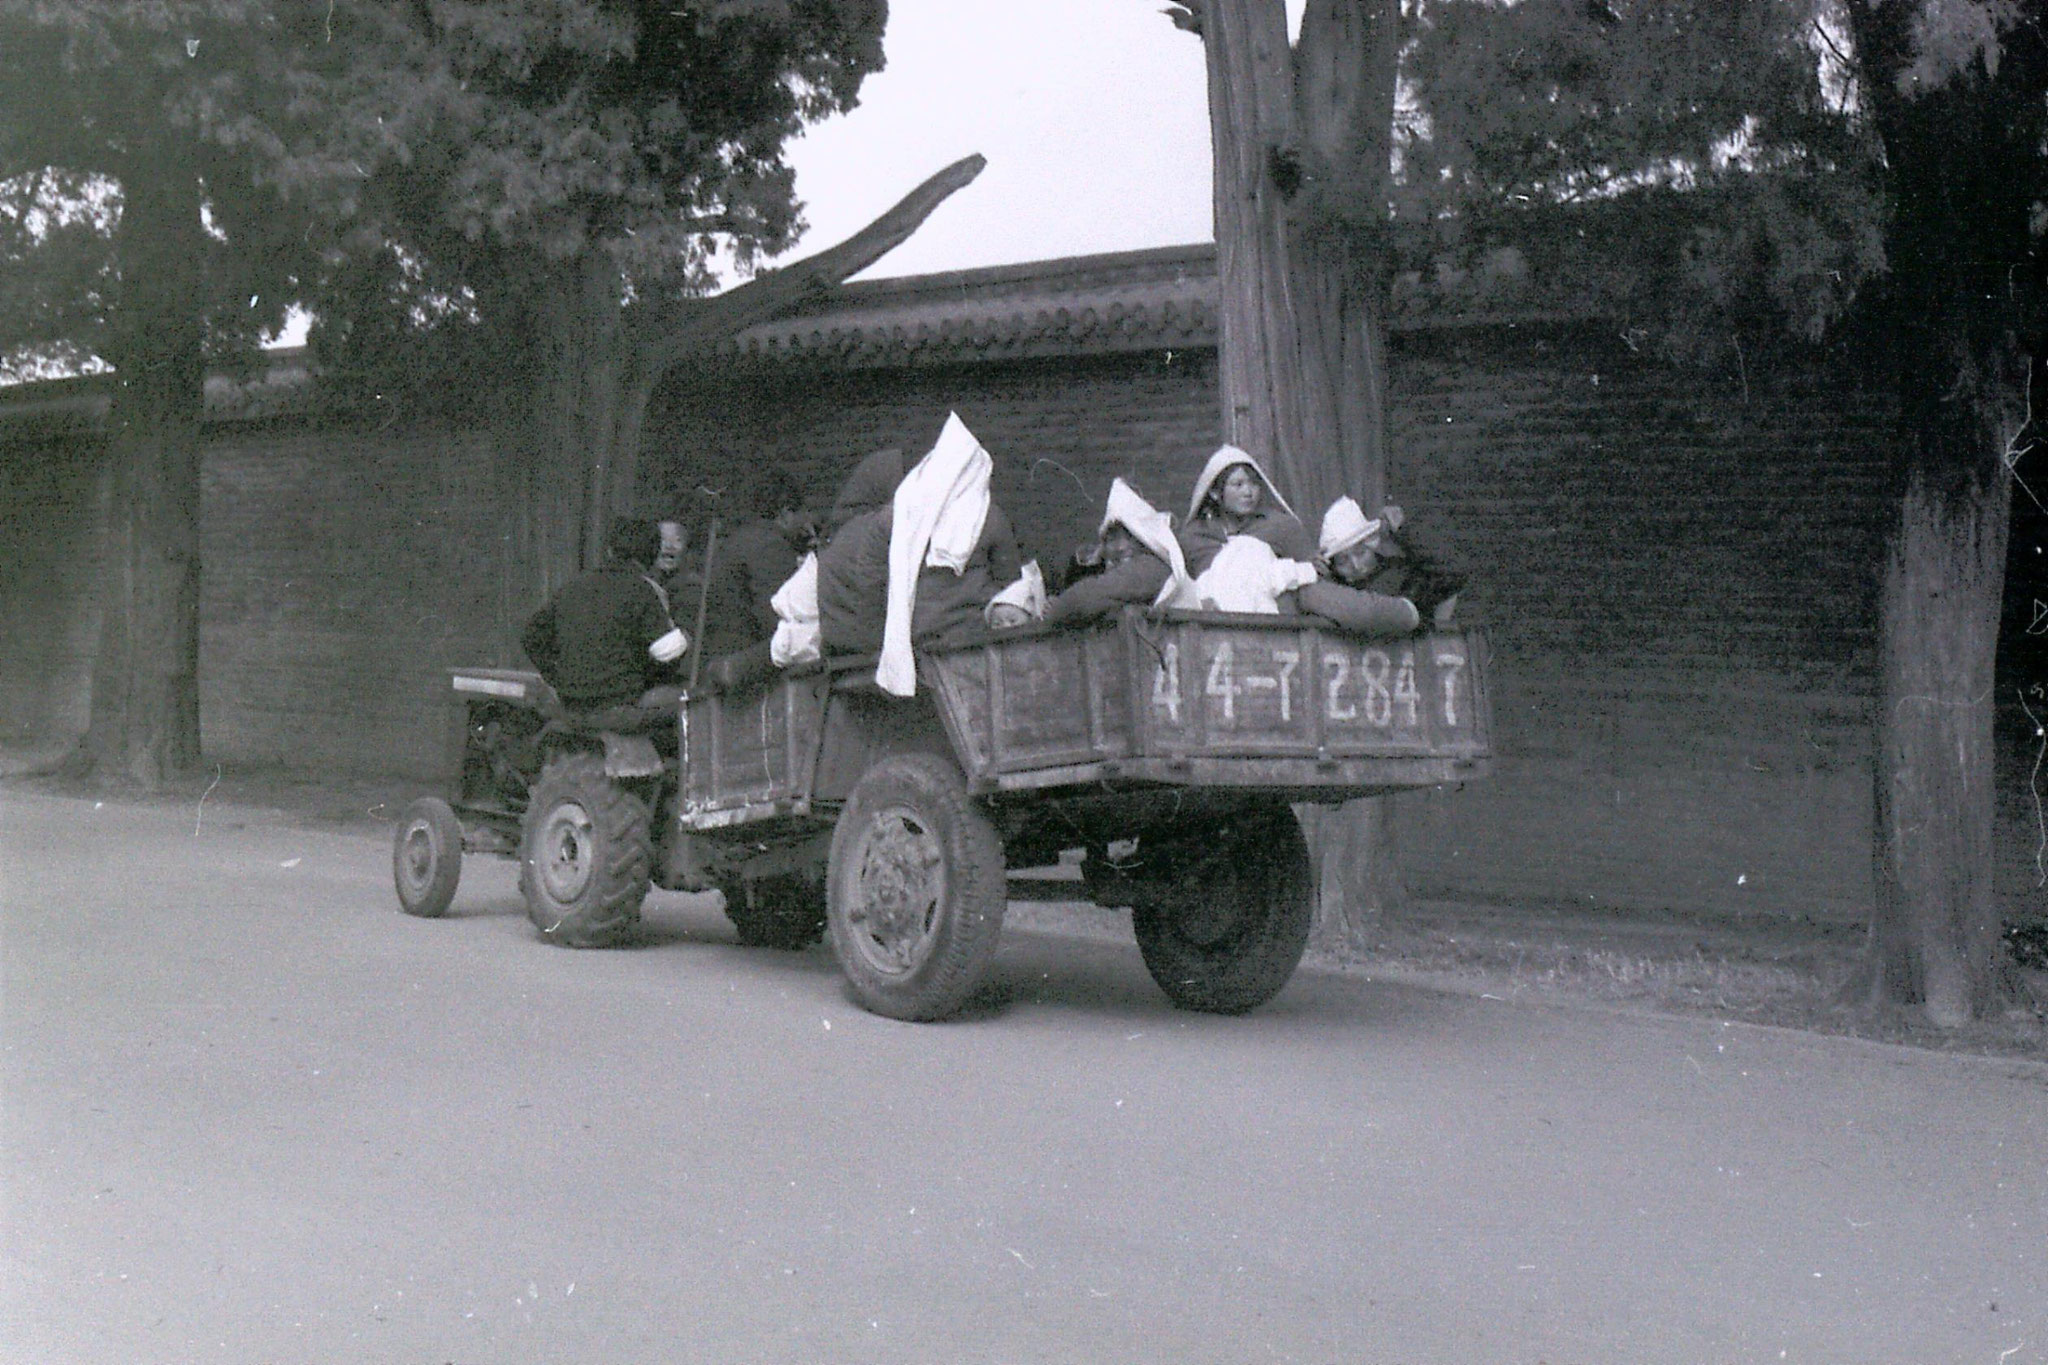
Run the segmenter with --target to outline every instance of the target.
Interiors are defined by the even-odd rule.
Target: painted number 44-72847
[[[1362,724],[1379,730],[1421,728],[1426,705],[1438,713],[1432,719],[1447,729],[1459,729],[1470,709],[1461,691],[1466,658],[1460,651],[1438,647],[1419,657],[1414,646],[1346,648],[1324,647],[1321,653],[1322,677],[1312,685],[1302,675],[1301,650],[1290,647],[1239,649],[1226,638],[1203,651],[1202,692],[1210,725],[1233,726],[1254,715],[1290,724],[1304,701],[1320,704],[1325,721],[1342,728]],[[1183,693],[1178,643],[1166,644],[1155,673],[1152,699],[1155,711],[1172,726],[1182,723]]]

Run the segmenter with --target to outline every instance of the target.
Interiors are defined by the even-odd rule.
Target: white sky
[[[1159,0],[890,0],[885,70],[865,81],[858,109],[815,127],[788,148],[810,229],[785,261],[831,246],[863,227],[926,177],[963,156],[979,151],[989,162],[979,179],[944,203],[912,238],[863,275],[896,276],[1209,240],[1212,234],[1206,85],[1200,41],[1170,24]],[[1287,0],[1290,20],[1297,25],[1304,0]]]
[[[1212,237],[1211,174],[1205,73],[1200,40],[1174,27],[1161,11],[1165,0],[892,0],[884,42],[886,68],[863,84],[861,103],[851,114],[819,124],[788,148],[810,229],[783,262],[829,247],[858,231],[925,178],[963,156],[979,151],[989,163],[978,179],[945,202],[912,238],[859,277],[899,276],[1204,241]],[[274,345],[302,343],[307,320],[300,316]],[[1305,0],[1286,0],[1291,32],[1298,27]]]

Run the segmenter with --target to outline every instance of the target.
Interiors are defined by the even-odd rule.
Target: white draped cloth
[[[1279,596],[1316,581],[1317,572],[1314,565],[1279,557],[1268,542],[1251,536],[1230,536],[1209,566],[1193,583],[1194,593],[1203,608],[1221,611],[1267,614],[1279,614]]]
[[[1403,524],[1402,508],[1391,505],[1381,507],[1378,517],[1368,518],[1355,500],[1347,495],[1338,498],[1325,513],[1320,529],[1319,550],[1326,560],[1362,544],[1379,550],[1382,532],[1397,532]]]
[[[989,512],[992,460],[955,412],[950,413],[936,444],[899,484],[893,502],[885,625],[875,682],[885,691],[905,698],[915,693],[915,670],[911,633],[917,578],[927,565],[963,572],[981,536]]]
[[[998,606],[1010,606],[1021,610],[1033,621],[1041,620],[1045,614],[1047,599],[1043,573],[1036,559],[1023,563],[1018,579],[1004,588],[993,597],[984,611],[985,618]]]
[[[822,657],[817,558],[815,553],[807,553],[793,574],[777,590],[770,602],[779,620],[771,642],[771,658],[776,667],[786,668],[798,664],[816,661]]]

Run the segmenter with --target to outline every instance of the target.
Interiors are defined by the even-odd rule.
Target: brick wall
[[[297,420],[215,428],[204,468],[201,710],[205,756],[228,763],[273,763],[426,776],[438,773],[447,713],[446,667],[507,661],[501,625],[490,441],[482,435],[445,430],[320,429]]]
[[[1887,419],[1880,405],[1809,376],[1781,384],[1706,381],[1660,367],[1591,335],[1410,334],[1397,351],[1396,488],[1409,506],[1443,514],[1481,587],[1472,600],[1496,647],[1497,778],[1454,796],[1411,800],[1410,880],[1422,892],[1856,919],[1868,912],[1870,788],[1868,715],[1876,623],[1876,569],[1887,519]]]
[[[97,435],[37,432],[0,444],[0,742],[38,749],[82,734],[88,719],[90,667],[97,642],[97,613],[74,610],[74,604],[90,598],[99,552],[102,445]]]

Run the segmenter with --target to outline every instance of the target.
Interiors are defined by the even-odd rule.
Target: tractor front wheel
[[[429,796],[411,802],[398,823],[394,837],[393,864],[395,889],[402,909],[409,915],[434,919],[446,913],[459,883],[463,846],[462,825],[447,801]]]

